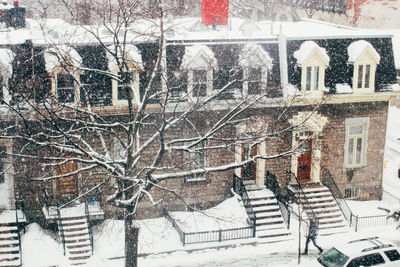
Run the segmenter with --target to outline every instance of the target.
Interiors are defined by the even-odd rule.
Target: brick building
[[[148,75],[156,63],[158,46],[157,40],[135,41],[126,46],[127,66],[134,98],[138,102],[148,84],[154,81],[155,92],[168,88],[169,97],[164,107],[171,112],[184,113],[190,105],[222,90],[211,102],[166,133],[165,140],[177,138],[191,139],[210,130],[210,125],[222,119],[224,112],[244,99],[257,101],[238,115],[236,119],[222,130],[197,145],[198,150],[166,153],[154,176],[162,177],[162,168],[170,168],[174,172],[184,172],[187,168],[207,170],[199,173],[188,173],[186,177],[162,181],[148,191],[158,202],[141,201],[137,210],[138,218],[160,216],[164,210],[180,210],[211,207],[230,196],[230,189],[239,181],[247,186],[247,191],[266,190],[268,176],[279,188],[270,188],[276,195],[281,190],[284,195],[297,194],[299,188],[310,190],[322,187],[330,194],[329,183],[335,183],[340,194],[346,198],[380,199],[382,188],[382,169],[388,106],[391,99],[396,96],[396,75],[391,37],[363,30],[348,29],[311,21],[288,22],[279,24],[267,22],[256,23],[232,18],[228,26],[206,27],[196,19],[171,21],[166,36],[164,66],[165,70],[154,75]],[[128,104],[122,82],[102,73],[118,71],[116,64],[109,56],[106,47],[89,38],[83,38],[78,26],[51,24],[49,20],[49,37],[59,40],[60,45],[50,45],[47,38],[20,38],[19,29],[3,33],[5,42],[0,50],[3,88],[1,112],[1,185],[3,194],[0,205],[5,210],[23,210],[28,221],[40,221],[44,226],[62,220],[62,206],[89,202],[89,210],[84,212],[90,220],[120,216],[117,210],[105,202],[116,185],[113,175],[103,173],[112,165],[92,167],[74,160],[72,156],[60,164],[45,164],[44,160],[50,161],[61,153],[74,155],[73,140],[67,140],[61,152],[44,149],[42,135],[51,123],[38,115],[43,106],[31,111],[29,103],[47,103],[47,98],[56,99],[47,112],[58,109],[66,125],[73,127],[74,123],[68,120],[68,108],[76,108],[81,112],[91,109],[96,116],[116,123],[126,121]],[[81,128],[75,141],[88,140],[86,145],[100,150],[110,148],[113,163],[122,165],[124,141],[127,137],[119,132],[106,133],[103,139],[95,138],[95,130]],[[143,166],[150,165],[159,148],[156,142],[140,159]],[[141,129],[137,149],[151,137],[151,124],[144,124]],[[161,121],[160,102],[148,106],[148,116],[154,116],[154,123]],[[69,31],[70,27],[75,38],[68,36],[68,47],[60,36]],[[19,120],[14,128],[9,127],[20,114],[29,115],[26,120]],[[21,138],[16,129],[24,129],[29,138]],[[213,146],[213,151],[201,152],[202,146]],[[218,167],[237,163],[232,167],[217,171]],[[29,20],[30,30],[35,31],[35,21]],[[39,138],[31,145],[27,144],[30,137]],[[255,140],[245,138],[256,134],[261,137]],[[252,158],[245,166],[239,163]],[[78,71],[71,71],[72,66],[77,66]],[[326,220],[326,224],[338,222]],[[74,119],[87,118],[83,115]]]

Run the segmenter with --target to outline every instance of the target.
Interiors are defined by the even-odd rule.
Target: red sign
[[[206,25],[227,25],[228,23],[229,0],[202,0],[202,23]]]

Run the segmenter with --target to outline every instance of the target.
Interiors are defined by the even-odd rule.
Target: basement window
[[[352,199],[359,198],[359,188],[347,188],[346,190],[345,188],[345,193],[344,197],[347,199]]]

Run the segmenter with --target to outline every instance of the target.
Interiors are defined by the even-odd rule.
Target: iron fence
[[[180,228],[178,223],[168,214],[166,214],[166,218],[170,221],[178,233],[183,246],[187,244],[194,244],[212,242],[219,242],[238,239],[242,239],[255,237],[255,224],[251,226],[239,228],[225,229],[215,230],[211,231],[191,232],[185,232]]]
[[[390,218],[388,220],[387,215],[367,216],[359,216],[352,214],[351,215],[350,223],[350,227],[354,228],[355,231],[357,231],[364,228],[369,228],[388,227],[395,226],[398,224],[397,223],[394,219]]]

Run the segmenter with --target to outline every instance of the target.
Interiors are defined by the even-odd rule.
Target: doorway
[[[311,171],[312,151],[312,139],[307,139],[305,140],[304,140],[300,147],[300,155],[298,156],[297,163],[297,177],[300,182],[307,182],[311,180]]]

